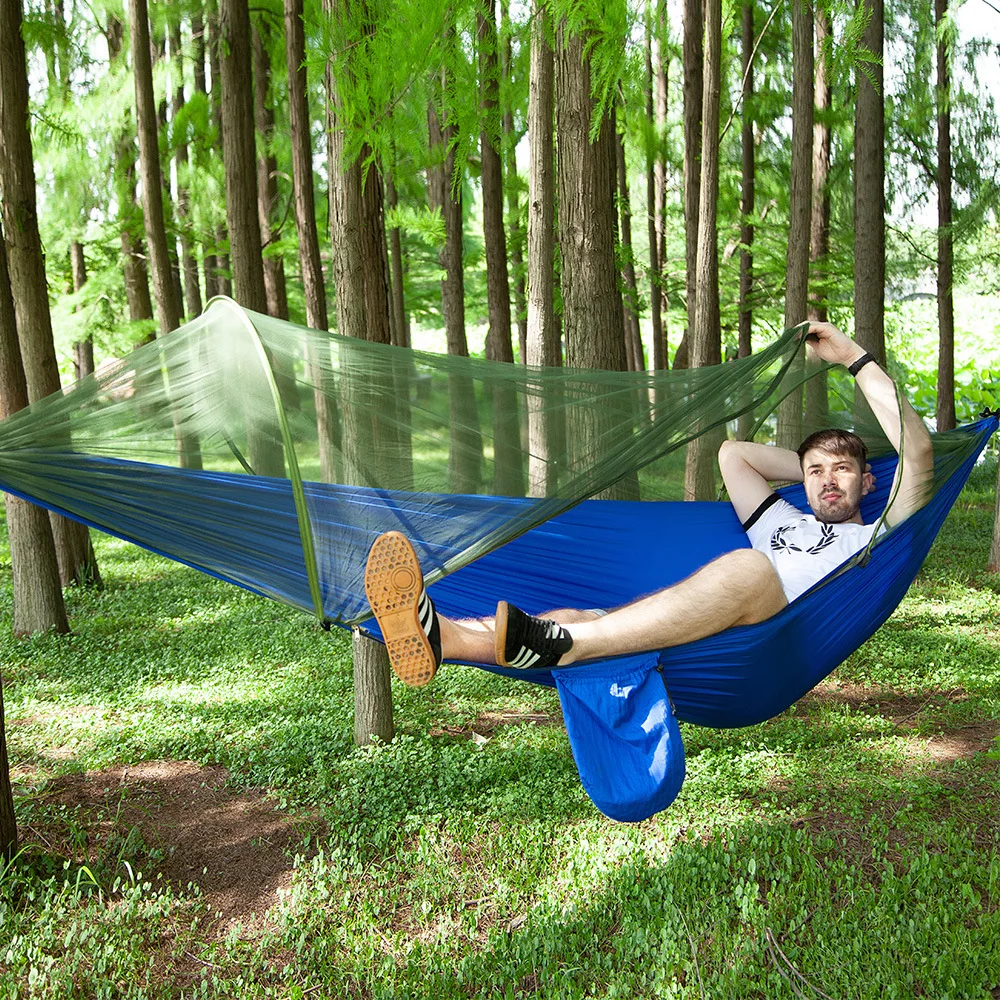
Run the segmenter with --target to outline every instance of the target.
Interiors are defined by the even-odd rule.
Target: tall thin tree
[[[790,169],[789,233],[786,251],[786,277],[784,326],[788,328],[804,321],[807,315],[811,216],[813,189],[812,181],[814,97],[814,74],[813,21],[811,0],[795,0],[792,9],[793,73],[792,116],[792,151]],[[785,396],[779,407],[777,433],[777,442],[780,447],[796,449],[802,439],[803,417],[803,390],[798,386]],[[804,372],[804,356],[801,351],[790,371],[791,378],[801,380]]]
[[[683,0],[683,71],[684,211],[686,267],[686,293],[688,334],[693,336],[696,312],[697,265],[699,241],[700,213],[701,151],[704,81],[704,18],[702,0]]]
[[[38,225],[34,168],[28,106],[28,80],[19,0],[5,0],[0,6],[0,149],[0,216],[5,234],[10,286],[17,318],[17,329],[30,401],[35,401],[61,389],[52,330],[44,256]],[[57,515],[51,515],[52,529],[63,583],[100,584],[100,576],[86,527]]]
[[[956,424],[955,399],[955,362],[954,358],[955,328],[953,293],[953,220],[952,197],[951,130],[950,20],[948,0],[935,0],[935,20],[937,39],[937,83],[936,92],[937,114],[937,191],[938,213],[937,250],[937,300],[939,337],[936,420],[938,430],[952,430]]]
[[[697,252],[696,263],[694,324],[690,334],[690,353],[692,368],[721,364],[721,339],[717,231],[719,176],[721,69],[721,0],[706,0],[704,23],[703,85]],[[715,452],[714,441],[703,435],[691,442],[688,448],[685,477],[685,498],[709,500],[715,493],[714,472]]]
[[[555,200],[553,122],[554,108],[554,55],[548,39],[551,23],[545,0],[534,0],[530,39],[528,128],[529,150],[528,236],[527,362],[531,365],[559,366],[562,360],[560,340],[554,305]],[[555,445],[552,411],[541,398],[529,397],[529,494],[544,496],[554,484],[555,463],[547,460]]]
[[[322,268],[316,219],[311,133],[308,101],[303,16],[303,0],[285,0],[284,7],[295,221],[297,229],[304,290],[307,325],[317,331],[327,331],[329,327],[325,282]],[[308,362],[314,390],[321,477],[326,482],[338,482],[340,478],[340,434],[337,408],[332,398],[333,387],[327,384],[327,376],[330,369],[329,346],[310,339]]]
[[[885,295],[885,159],[883,74],[884,0],[861,0],[868,20],[862,39],[865,47],[878,61],[867,62],[855,71],[856,91],[854,126],[854,281],[855,337],[858,344],[873,355],[880,364],[885,365],[884,299]]]

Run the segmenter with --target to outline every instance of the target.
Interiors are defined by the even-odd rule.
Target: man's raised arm
[[[855,367],[856,382],[890,443],[899,455],[902,445],[902,460],[898,466],[890,496],[896,495],[886,512],[886,523],[896,525],[924,505],[930,497],[930,486],[933,473],[933,451],[930,436],[924,423],[888,375],[873,360],[858,367],[857,363],[866,357],[866,352],[830,323],[811,323],[808,332],[817,338],[807,346],[813,354],[825,361]]]
[[[719,456],[720,469],[731,501],[741,522],[745,522],[772,493],[770,482],[801,482],[803,477],[798,457],[795,452],[784,449],[752,442],[726,440],[720,448]]]

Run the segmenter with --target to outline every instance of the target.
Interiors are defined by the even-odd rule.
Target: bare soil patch
[[[890,689],[866,687],[850,682],[828,677],[799,701],[805,705],[813,704],[824,705],[843,704],[855,711],[871,714],[877,713],[883,717],[891,720],[898,726],[912,725],[915,719],[921,712],[965,701],[969,696],[963,688],[957,688],[947,691],[936,691],[918,696],[905,695]]]
[[[221,938],[236,922],[248,930],[262,929],[282,890],[290,885],[295,850],[307,832],[319,830],[320,822],[313,816],[292,816],[276,810],[276,803],[261,790],[227,788],[228,770],[220,765],[203,766],[187,761],[160,760],[57,778],[42,792],[45,802],[82,812],[87,834],[85,853],[89,859],[102,853],[112,841],[137,830],[150,855],[142,861],[142,875],[152,881],[160,873],[174,888],[183,890],[191,883],[197,885],[210,911],[209,932]],[[39,830],[29,827],[23,830],[25,842],[36,836],[50,848],[66,836],[57,829]]]
[[[511,726],[529,725],[551,727],[559,727],[563,725],[563,718],[561,712],[525,712],[506,711],[481,713],[468,725],[453,725],[447,724],[429,731],[431,736],[439,736],[446,735],[475,740],[490,739],[499,729]]]

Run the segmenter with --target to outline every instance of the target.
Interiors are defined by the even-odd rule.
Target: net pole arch
[[[275,407],[291,484],[309,589],[316,617],[326,625],[327,620],[324,610],[313,535],[303,483],[287,416],[270,360],[259,333],[244,309],[234,300],[227,296],[220,295],[212,298],[206,306],[205,313],[212,309],[227,309],[236,316],[247,333],[257,355]]]

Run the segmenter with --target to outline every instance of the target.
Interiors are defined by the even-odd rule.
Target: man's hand
[[[807,333],[807,351],[811,357],[816,357],[826,362],[848,366],[864,355],[865,351],[832,324],[823,322],[810,322]]]

